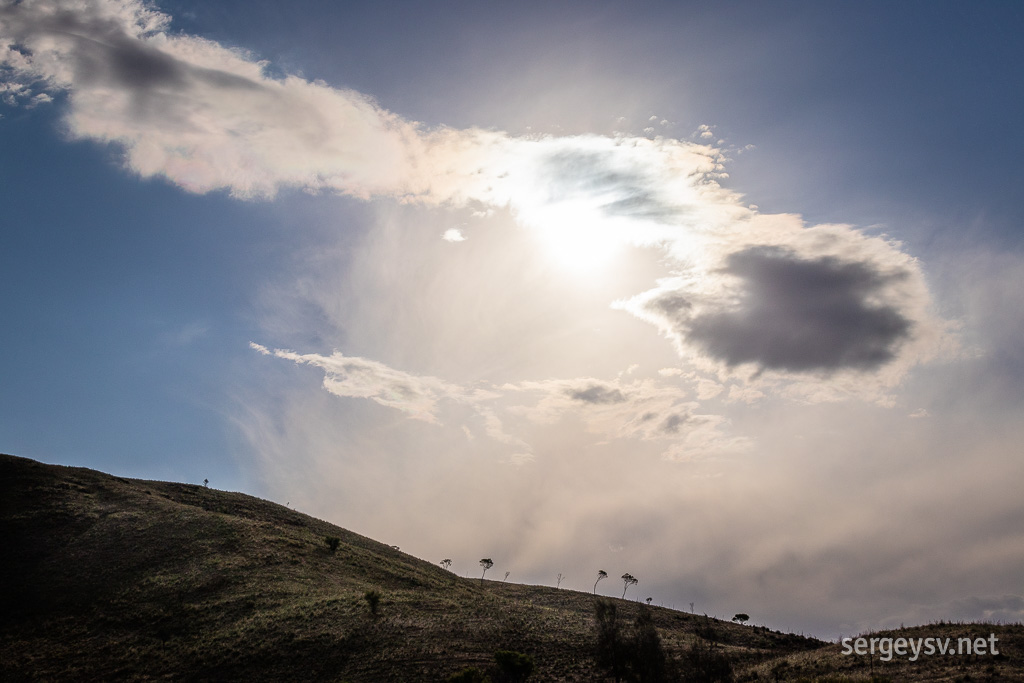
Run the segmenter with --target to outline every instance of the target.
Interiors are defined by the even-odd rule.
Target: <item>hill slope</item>
[[[0,536],[6,545],[0,575],[0,680],[96,680],[166,678],[198,680],[441,680],[466,667],[492,668],[494,651],[508,648],[533,655],[537,668],[530,680],[603,681],[594,661],[594,597],[575,591],[465,579],[388,546],[279,505],[244,495],[182,484],[124,479],[85,469],[46,465],[0,454]],[[722,622],[662,608],[650,608],[667,652],[677,655],[699,638],[730,656],[740,680],[841,671],[859,681],[869,674],[867,659],[838,656],[838,647],[798,636]],[[372,589],[382,596],[377,616],[371,614],[363,595]],[[621,614],[631,621],[640,607],[636,603],[615,600]],[[323,541],[328,535],[341,539],[333,554]],[[999,672],[1005,676],[1019,670],[1001,661]]]

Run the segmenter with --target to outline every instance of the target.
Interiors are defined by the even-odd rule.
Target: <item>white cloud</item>
[[[448,228],[442,235],[442,239],[449,242],[460,242],[465,241],[466,238],[459,228]]]
[[[465,389],[434,377],[415,375],[392,368],[379,362],[357,357],[347,357],[337,351],[328,357],[317,354],[299,354],[286,350],[271,350],[261,345],[251,342],[250,347],[264,355],[269,355],[319,368],[324,371],[323,387],[329,392],[339,397],[366,398],[386,407],[396,409],[406,413],[412,418],[438,424],[439,403],[444,400],[473,405],[495,397],[493,393],[477,389]]]

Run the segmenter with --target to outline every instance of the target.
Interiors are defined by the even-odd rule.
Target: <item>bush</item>
[[[500,650],[495,652],[494,656],[499,670],[504,680],[517,683],[526,680],[534,670],[534,662],[533,657],[527,654],[506,650]]]
[[[625,680],[643,683],[657,683],[668,679],[667,660],[649,608],[641,606],[630,633],[625,636],[614,602],[607,600],[598,600],[595,605],[595,618],[597,626],[597,638],[596,657],[598,665],[609,673],[616,681]]]
[[[482,671],[474,667],[469,667],[452,675],[447,679],[448,683],[490,683],[490,678],[485,675]]]
[[[641,607],[634,624],[633,644],[631,662],[637,680],[652,683],[666,680],[666,657],[649,608]]]
[[[324,542],[327,547],[332,554],[336,552],[340,544],[340,538],[332,536],[328,536],[324,538]]]
[[[609,672],[616,680],[621,680],[627,672],[626,667],[626,645],[623,637],[615,603],[609,600],[600,599],[595,602],[595,618],[597,631],[596,654],[597,665]]]
[[[717,645],[699,638],[683,653],[682,669],[684,680],[696,683],[732,683],[734,676],[732,665],[727,655]]]
[[[375,590],[365,592],[364,597],[369,607],[371,614],[376,615],[378,611],[378,607],[381,597],[380,593]]]

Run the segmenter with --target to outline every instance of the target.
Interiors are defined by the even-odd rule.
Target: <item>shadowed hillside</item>
[[[595,599],[590,593],[467,579],[374,541],[268,501],[191,485],[124,479],[85,469],[53,466],[2,454],[0,458],[0,535],[5,545],[0,600],[0,678],[4,680],[93,680],[167,678],[198,680],[261,680],[440,681],[470,665],[494,673],[495,650],[513,650],[531,655],[537,665],[529,680],[604,681],[595,659]],[[652,606],[653,623],[672,661],[699,647],[729,657],[738,680],[808,680],[840,672],[844,680],[866,680],[881,664],[838,654],[839,646]],[[955,663],[977,680],[1020,673],[1015,658]],[[641,607],[634,602],[615,600],[620,616],[631,623]],[[1020,652],[1020,627],[1005,627],[1009,650]],[[376,614],[371,613],[366,592],[380,593]],[[333,553],[323,540],[328,536],[341,539]],[[912,676],[927,670],[919,665],[903,672]]]

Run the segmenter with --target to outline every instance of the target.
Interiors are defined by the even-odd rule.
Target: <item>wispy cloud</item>
[[[319,368],[324,371],[323,387],[335,396],[369,399],[383,406],[407,413],[410,417],[432,423],[438,423],[439,402],[447,400],[468,404],[474,404],[497,397],[494,393],[478,389],[465,389],[435,377],[415,375],[392,368],[379,362],[357,357],[347,357],[337,351],[330,356],[315,354],[300,354],[286,350],[272,350],[250,341],[250,347],[259,353],[276,357]]]
[[[505,424],[523,418],[535,424],[554,424],[570,416],[583,421],[589,431],[603,439],[658,441],[665,443],[665,457],[676,459],[696,449],[686,447],[699,442],[706,456],[729,451],[736,452],[747,449],[746,440],[728,436],[720,429],[727,422],[722,416],[699,414],[697,403],[688,399],[685,390],[648,379],[605,381],[593,378],[565,380],[527,381],[499,386],[487,384],[470,387],[460,386],[435,377],[419,375],[395,369],[377,361],[335,353],[331,355],[303,354],[278,349],[272,350],[251,341],[249,346],[259,353],[319,368],[324,372],[323,388],[338,397],[368,399],[380,405],[404,412],[411,418],[441,426],[440,414],[443,402],[451,402],[465,407],[480,420],[484,434],[495,441],[517,447],[519,461],[532,458],[533,448],[522,437],[513,435]],[[469,425],[460,423],[452,426],[474,435]]]

